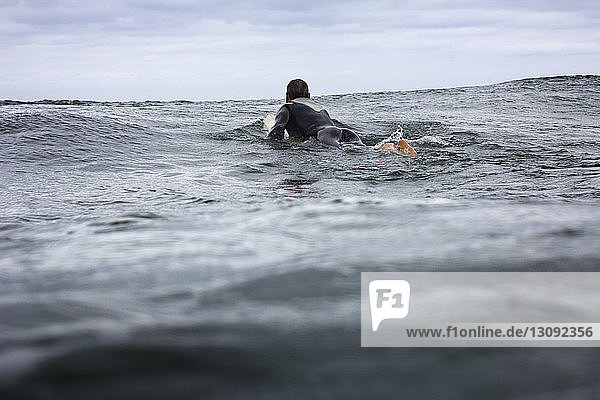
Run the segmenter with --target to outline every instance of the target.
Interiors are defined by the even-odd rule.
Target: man
[[[284,139],[284,130],[286,130],[291,138],[299,140],[306,140],[313,137],[323,143],[334,147],[341,148],[340,142],[346,142],[360,145],[364,145],[359,136],[349,129],[341,128],[336,127],[330,117],[326,110],[310,99],[309,89],[307,83],[301,79],[295,79],[288,82],[286,93],[286,102],[279,110],[275,118],[275,123],[267,137],[269,139]]]

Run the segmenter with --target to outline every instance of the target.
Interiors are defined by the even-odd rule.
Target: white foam
[[[377,149],[387,143],[396,143],[401,139],[403,138],[403,129],[400,125],[397,130],[385,139],[384,139],[375,145],[374,148]]]
[[[442,146],[448,146],[449,144],[448,142],[437,136],[431,135],[427,135],[420,138],[416,139],[412,141],[413,143],[422,144],[428,144]]]

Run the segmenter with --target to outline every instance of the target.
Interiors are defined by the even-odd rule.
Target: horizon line
[[[321,94],[315,95],[311,97],[343,96],[355,94],[397,93],[400,92],[411,92],[435,90],[444,90],[468,88],[492,86],[521,81],[568,77],[600,77],[600,73],[578,73],[574,74],[547,75],[517,78],[490,83],[439,87],[433,87],[402,89],[396,89],[369,91],[344,92]],[[98,100],[70,98],[53,98],[55,99],[46,98],[34,100],[20,100],[19,99],[0,99],[0,103],[13,102],[23,104],[30,104],[59,102],[63,101],[68,102],[95,103],[147,103],[156,102],[167,103],[184,102],[193,103],[212,102],[243,101],[278,100],[280,98],[240,98],[218,99],[191,100],[187,99],[181,99],[159,100],[155,99],[135,100]]]

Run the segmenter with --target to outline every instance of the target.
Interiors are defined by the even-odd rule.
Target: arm
[[[286,106],[282,106],[279,110],[275,118],[275,123],[273,127],[269,132],[266,139],[284,139],[284,134],[285,126],[289,119],[289,112]]]

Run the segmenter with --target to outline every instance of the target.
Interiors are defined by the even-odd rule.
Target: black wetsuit
[[[284,130],[286,130],[291,138],[298,140],[306,140],[312,137],[317,139],[321,142],[336,147],[341,147],[340,142],[349,142],[359,144],[363,144],[359,137],[352,131],[348,129],[336,127],[330,117],[326,110],[310,99],[306,98],[297,98],[283,105],[278,112],[275,118],[275,124],[268,134],[268,138],[273,139],[284,139]]]

